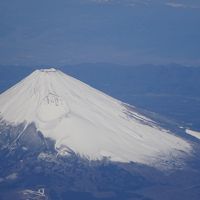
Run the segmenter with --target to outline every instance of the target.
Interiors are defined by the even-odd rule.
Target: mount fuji
[[[72,151],[89,159],[96,160],[106,157],[113,161],[124,162],[130,162],[130,161],[147,164],[156,164],[157,159],[161,157],[167,160],[186,155],[188,155],[192,149],[190,143],[157,126],[155,122],[134,111],[134,107],[131,111],[127,105],[65,74],[52,68],[53,69],[45,69],[37,70],[12,88],[0,95],[0,110],[1,122],[15,126],[22,124],[24,125],[23,129],[16,137],[12,144],[17,143],[23,135],[28,126],[32,123],[34,123],[38,132],[39,130],[45,138],[50,138],[55,141],[55,148],[58,153],[63,154],[67,154]]]
[[[188,171],[188,161],[192,162],[198,145],[196,140],[177,128],[167,128],[170,126],[163,126],[157,118],[146,115],[137,108],[124,103],[105,94],[74,78],[69,76],[58,70],[51,68],[37,70],[15,85],[0,95],[0,199],[54,199],[58,200],[67,199],[107,199],[111,200],[116,199],[145,199],[150,196],[144,192],[136,194],[136,190],[154,185],[170,187],[170,180],[180,180],[175,182],[181,189],[181,184],[186,180],[185,175],[195,173],[195,177],[199,177],[196,168]],[[185,194],[185,185],[181,191]],[[171,172],[173,179],[168,178]],[[178,170],[177,174],[173,173]]]

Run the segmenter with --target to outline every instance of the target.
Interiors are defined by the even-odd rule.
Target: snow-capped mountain
[[[138,113],[135,108],[127,105],[99,91],[80,81],[52,68],[53,69],[45,69],[37,70],[11,88],[0,95],[0,114],[1,124],[13,127],[23,127],[16,133],[10,132],[10,135],[14,134],[14,140],[9,144],[12,148],[18,141],[23,136],[27,134],[27,129],[31,123],[35,125],[36,132],[40,132],[45,139],[50,139],[55,142],[54,147],[58,154],[63,155],[73,152],[90,160],[99,160],[106,157],[112,161],[123,162],[135,162],[150,165],[154,165],[161,160],[171,161],[189,155],[192,150],[191,144],[182,138],[160,127],[152,120]],[[25,141],[23,148],[29,148]],[[30,143],[32,139],[30,135],[28,139]]]

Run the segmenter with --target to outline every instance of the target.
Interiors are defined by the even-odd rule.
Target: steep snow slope
[[[63,148],[67,150],[71,150],[90,159],[100,159],[107,157],[114,161],[127,162],[132,161],[151,165],[161,159],[171,160],[184,155],[191,151],[191,147],[189,143],[165,130],[158,127],[149,119],[135,112],[128,110],[126,106],[121,102],[65,74],[60,71],[53,69],[45,69],[41,70],[37,70],[20,82],[2,94],[0,96],[0,117],[8,123],[16,125],[23,123],[29,124],[35,122],[37,129],[41,131],[44,136],[55,140],[55,147],[57,151],[63,152]]]

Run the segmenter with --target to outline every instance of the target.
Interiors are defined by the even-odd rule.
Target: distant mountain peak
[[[149,119],[133,110],[129,110],[123,103],[101,92],[78,80],[69,76],[54,68],[37,70],[7,91],[0,95],[0,118],[8,123],[18,125],[23,123],[28,124],[34,123],[36,127],[46,138],[50,138],[55,141],[55,148],[58,152],[64,146],[69,149],[80,155],[88,158],[92,160],[97,160],[106,157],[113,161],[122,162],[130,162],[130,161],[152,165],[156,165],[157,161],[163,159],[170,160],[190,153],[191,149],[191,145],[183,139],[157,126]]]

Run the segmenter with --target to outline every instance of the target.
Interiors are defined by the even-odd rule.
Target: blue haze
[[[97,0],[61,0],[57,1],[51,0],[34,1],[20,0],[16,1],[6,0],[0,0],[0,64],[25,65],[39,65],[43,64],[52,65],[62,65],[69,64],[105,62],[127,64],[143,64],[147,63],[158,64],[176,63],[190,65],[200,65],[200,2],[195,0],[187,1],[170,1],[164,0],[160,1],[154,0],[149,1],[143,0],[113,0],[109,1]]]

